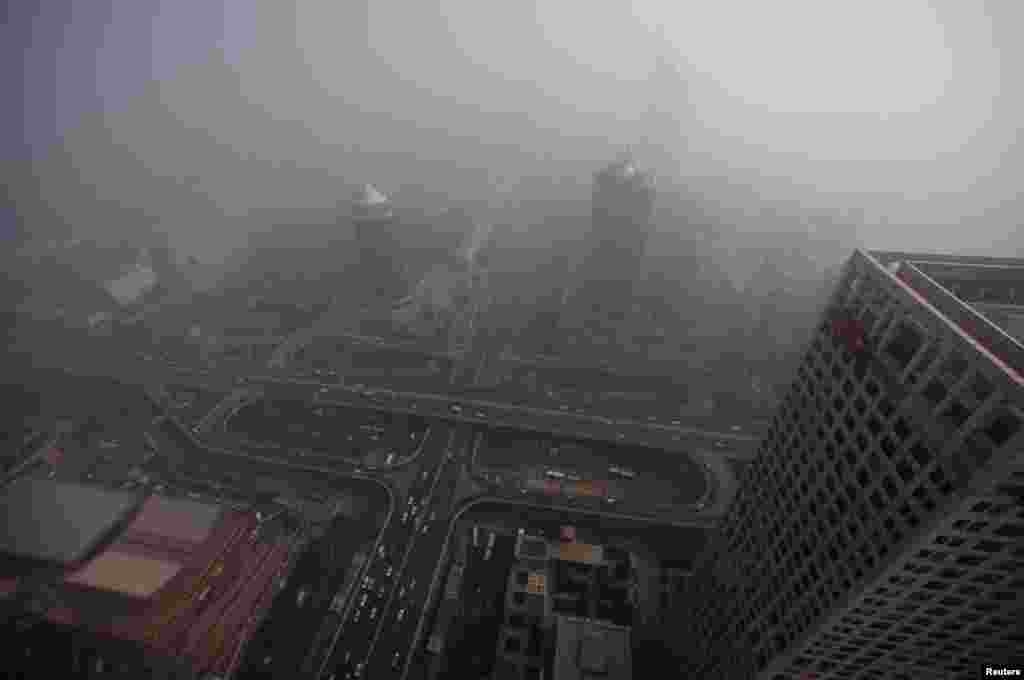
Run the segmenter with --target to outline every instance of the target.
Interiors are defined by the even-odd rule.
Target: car
[[[365,662],[360,662],[355,668],[353,672],[353,678],[361,678],[365,667]]]
[[[671,424],[674,426],[681,426],[681,421],[677,419],[675,419],[671,421]]]
[[[361,610],[367,604],[368,598],[368,593],[364,592],[361,597],[359,603],[358,608]]]
[[[306,599],[307,599],[309,594],[307,588],[300,588],[297,594],[296,601],[296,606],[301,607],[305,604]]]
[[[567,411],[569,410],[569,406],[565,404],[563,404],[559,406],[559,410],[563,411]]]
[[[476,411],[474,415],[476,418],[483,419],[487,418],[487,414],[482,411]]]
[[[579,475],[572,473],[567,473],[566,478],[570,481],[577,482],[581,481],[581,477]]]
[[[399,609],[396,617],[396,621],[399,622],[403,621],[405,616],[407,612],[407,608],[403,607]]]
[[[396,651],[393,656],[391,665],[393,670],[398,671],[401,667],[402,657],[400,651]]]
[[[558,470],[549,469],[545,471],[545,475],[550,478],[560,480],[566,478],[566,474]]]
[[[393,572],[393,566],[389,564],[386,568],[385,571],[385,578],[389,578],[392,576]]]
[[[742,430],[741,426],[735,425],[734,425],[730,427],[731,430],[735,432],[738,432]]]
[[[384,545],[380,544],[377,551],[379,559],[380,558],[384,558],[386,555],[386,550]]]
[[[409,522],[410,516],[410,512],[407,508],[403,513],[401,517],[401,523],[405,524]]]
[[[462,413],[462,407],[458,404],[452,404],[449,408],[450,412],[454,414],[458,415]]]
[[[404,586],[401,586],[398,593],[398,597],[399,599],[403,599],[406,595],[407,591],[406,585],[402,585]]]
[[[712,445],[713,448],[717,450],[728,450],[730,447],[728,443],[723,441],[715,441]]]
[[[369,621],[372,621],[371,622],[375,621],[378,614],[378,609],[375,605],[371,610],[369,614]]]
[[[420,531],[421,535],[426,535],[429,531],[430,526],[429,522],[423,522],[423,523],[420,528]]]

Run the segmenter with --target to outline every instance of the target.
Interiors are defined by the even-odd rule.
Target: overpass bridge
[[[749,460],[754,457],[759,438],[751,434],[708,427],[706,423],[692,422],[676,426],[560,410],[530,403],[512,403],[503,399],[499,392],[482,395],[470,389],[450,388],[444,394],[367,388],[358,389],[338,383],[297,377],[284,369],[271,369],[258,363],[240,362],[236,365],[206,369],[168,365],[124,352],[101,342],[76,352],[63,351],[60,356],[48,356],[52,367],[83,376],[110,378],[155,390],[171,384],[230,394],[241,387],[262,389],[266,397],[332,403],[406,413],[473,425],[511,428],[553,436],[586,439],[682,451],[698,447],[717,451],[725,458]]]

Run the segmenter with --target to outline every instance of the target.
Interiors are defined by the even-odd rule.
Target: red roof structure
[[[215,505],[154,496],[145,499],[116,535],[82,561],[68,565],[55,585],[56,596],[45,617],[53,623],[84,627],[101,636],[140,643],[157,655],[188,660],[197,673],[224,672],[238,662],[239,652],[261,613],[268,609],[294,543],[290,538],[261,543],[253,513],[230,511]],[[1,573],[0,595],[17,587],[17,574]]]

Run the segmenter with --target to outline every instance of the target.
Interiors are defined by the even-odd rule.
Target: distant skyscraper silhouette
[[[649,177],[640,171],[629,153],[625,153],[613,163],[595,174],[592,193],[590,230],[583,241],[573,276],[575,290],[567,299],[565,323],[571,327],[590,327],[592,336],[600,335],[626,323],[635,302],[633,298],[634,283],[645,275],[644,253],[652,225],[654,190]]]
[[[1024,289],[1024,260],[857,252],[847,263],[791,385],[715,539],[700,556],[687,587],[689,604],[681,613],[677,637],[688,649],[689,677],[743,679],[950,679],[983,677],[983,667],[1020,663],[1024,644],[1024,395],[1021,293]]]
[[[407,294],[407,283],[403,277],[392,205],[389,199],[372,185],[366,183],[356,191],[351,201],[351,217],[354,227],[359,256],[360,285],[365,286],[364,293],[371,297],[370,302],[389,304]]]

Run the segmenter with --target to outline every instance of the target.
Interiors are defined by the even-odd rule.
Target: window
[[[922,333],[916,328],[907,323],[899,322],[896,333],[885,349],[886,353],[895,359],[901,367],[905,367],[919,349],[923,340]]]

